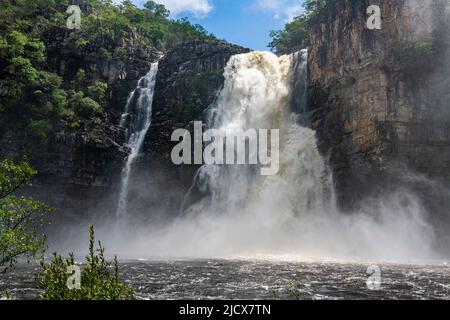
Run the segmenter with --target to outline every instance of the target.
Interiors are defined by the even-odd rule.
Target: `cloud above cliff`
[[[173,15],[177,15],[182,12],[186,13],[190,13],[199,16],[203,16],[211,12],[213,8],[212,3],[208,0],[158,0],[157,2],[164,4],[171,12]]]
[[[300,15],[304,10],[303,5],[303,1],[295,0],[256,0],[256,4],[255,7],[260,10],[272,12],[274,16],[274,18],[279,19],[286,21],[292,21],[296,17]]]
[[[214,8],[211,0],[155,0],[155,2],[160,3],[166,6],[171,12],[172,16],[176,16],[182,13],[189,13],[195,16],[199,17],[204,16],[210,13]],[[134,3],[141,6],[148,0],[135,0]],[[122,0],[113,0],[117,3],[122,2]]]

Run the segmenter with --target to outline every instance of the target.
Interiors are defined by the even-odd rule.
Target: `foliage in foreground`
[[[0,162],[0,273],[4,273],[9,269],[14,267],[20,258],[26,259],[28,262],[44,253],[46,240],[45,235],[38,234],[38,228],[43,226],[45,222],[45,217],[54,210],[43,203],[27,197],[13,195],[20,189],[26,186],[30,186],[32,177],[38,173],[25,162],[17,164],[9,160],[4,160]]]
[[[53,259],[49,265],[45,265],[42,261],[43,272],[38,279],[40,287],[45,290],[41,298],[48,300],[129,300],[134,298],[134,292],[132,288],[124,284],[119,281],[119,270],[117,257],[115,257],[113,262],[107,261],[104,256],[105,250],[100,241],[98,243],[98,248],[95,248],[95,242],[94,227],[90,226],[90,238],[89,253],[86,258],[86,262],[81,274],[81,284],[79,288],[70,289],[77,282],[72,280],[74,276],[67,272],[76,265],[73,252],[69,257],[65,259],[60,255],[54,252]]]

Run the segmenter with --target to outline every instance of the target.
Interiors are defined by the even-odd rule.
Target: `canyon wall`
[[[321,151],[327,158],[333,170],[339,204],[345,209],[353,209],[359,205],[361,200],[386,192],[406,182],[409,188],[418,189],[425,199],[437,192],[441,185],[448,185],[450,176],[450,113],[447,99],[450,93],[448,54],[448,21],[447,1],[385,0],[338,0],[325,9],[313,22],[309,59],[308,110],[312,127],[316,129]],[[366,10],[371,5],[379,5],[382,12],[382,30],[369,30],[366,25],[368,16]],[[429,206],[436,210],[436,201],[428,201]]]

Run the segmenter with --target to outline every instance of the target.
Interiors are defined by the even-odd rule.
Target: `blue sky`
[[[271,30],[277,30],[282,28],[286,22],[301,13],[303,0],[156,0],[156,2],[162,3],[171,10],[172,16],[176,18],[187,16],[191,22],[200,24],[219,38],[225,39],[232,43],[238,44],[256,50],[267,50],[267,45],[270,41],[269,34]],[[135,0],[136,5],[142,5],[146,0]]]

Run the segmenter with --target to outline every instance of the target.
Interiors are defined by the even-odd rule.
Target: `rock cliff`
[[[449,165],[450,151],[450,112],[445,111],[449,104],[443,99],[450,88],[449,83],[445,78],[448,71],[446,60],[448,45],[445,2],[404,0],[387,1],[363,0],[338,0],[318,17],[313,23],[309,61],[309,111],[312,127],[317,130],[321,150],[328,158],[333,170],[339,200],[341,207],[350,208],[357,206],[359,201],[370,195],[374,195],[386,190],[387,185],[396,187],[398,180],[410,179],[413,172],[448,183],[450,175]],[[366,26],[368,6],[376,4],[380,6],[382,13],[382,30],[369,30]],[[411,175],[405,177],[405,166]]]

